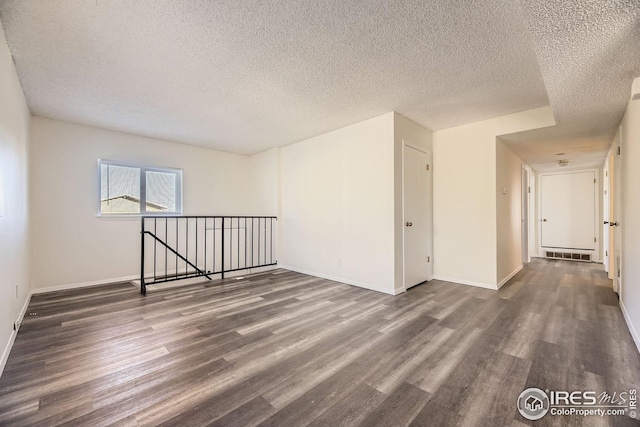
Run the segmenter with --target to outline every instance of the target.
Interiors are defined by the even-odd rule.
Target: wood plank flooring
[[[617,391],[640,388],[640,358],[628,331],[610,283],[600,265],[562,261],[535,260],[498,292],[439,281],[428,282],[394,297],[280,269],[248,277],[153,292],[142,298],[131,284],[124,283],[34,296],[0,381],[0,425],[37,426],[172,425],[187,426],[410,426],[637,425],[639,421],[624,417],[546,417],[534,423],[519,416],[515,400],[524,388]]]

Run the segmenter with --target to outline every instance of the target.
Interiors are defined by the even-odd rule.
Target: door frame
[[[529,224],[530,220],[529,216],[530,210],[529,188],[530,174],[528,169],[523,165],[521,169],[521,234],[522,260],[523,264],[529,263],[531,258],[529,251],[530,245],[530,241]]]
[[[433,280],[434,273],[433,244],[433,193],[432,189],[433,185],[433,161],[432,150],[420,146],[404,139],[402,141],[402,168],[401,172],[402,188],[402,255],[402,291],[407,290],[406,282],[405,265],[406,258],[405,253],[405,235],[406,229],[405,222],[405,151],[408,147],[421,152],[427,155],[430,168],[428,176],[427,193],[427,198],[429,207],[427,211],[427,225],[429,232],[428,239],[428,254],[430,261],[428,266],[427,279],[429,281]]]
[[[611,272],[613,276],[613,290],[616,291],[622,300],[623,296],[623,288],[624,286],[621,273],[623,261],[622,234],[622,170],[622,152],[620,151],[623,139],[623,130],[621,126],[611,147],[612,153],[610,168],[614,168],[612,173],[610,169],[611,182],[614,188],[612,193],[614,200],[612,205],[613,211],[613,217],[609,219],[620,224],[612,228],[610,238],[613,237],[610,248],[613,249],[612,253],[613,257],[610,261],[610,266],[613,267]]]
[[[602,191],[603,206],[602,210],[603,216],[601,224],[602,226],[602,245],[603,251],[602,258],[605,270],[609,276],[610,264],[610,248],[611,232],[609,224],[610,220],[611,204],[611,195],[610,193],[611,189],[609,175],[610,164],[609,163],[609,154],[603,168],[602,175],[603,190]]]
[[[595,211],[594,234],[597,239],[591,262],[602,263],[601,251],[602,245],[602,238],[600,224],[602,223],[601,214],[601,206],[602,200],[600,196],[601,189],[600,168],[585,168],[559,172],[546,172],[537,174],[537,222],[538,226],[537,228],[538,252],[540,257],[545,258],[542,243],[542,229],[541,225],[542,217],[542,180],[543,176],[558,175],[586,172],[593,172],[596,182],[594,185],[594,207]]]
[[[538,190],[537,185],[538,173],[526,164],[523,167],[529,172],[529,191],[528,195],[529,211],[528,217],[529,221],[528,240],[529,238],[529,248],[528,253],[530,262],[532,258],[541,256],[538,249],[538,234],[537,197],[537,192]]]

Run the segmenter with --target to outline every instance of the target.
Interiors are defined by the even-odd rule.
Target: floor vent
[[[550,251],[545,251],[545,255],[547,258],[560,259],[572,260],[583,261],[591,261],[591,254],[579,253],[558,252]]]

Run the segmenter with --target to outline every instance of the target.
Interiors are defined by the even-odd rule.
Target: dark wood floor
[[[590,389],[616,391],[640,388],[640,358],[625,324],[614,292],[601,267],[593,264],[535,260],[498,292],[438,281],[429,282],[395,297],[282,270],[218,283],[154,292],[142,298],[131,284],[119,284],[34,296],[0,381],[0,423],[4,425],[105,425],[336,426],[351,425],[376,426],[637,425],[628,417],[593,418],[548,416],[533,423],[517,414],[516,398],[527,387],[569,390]]]

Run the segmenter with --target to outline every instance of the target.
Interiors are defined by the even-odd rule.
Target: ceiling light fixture
[[[561,159],[556,162],[558,166],[564,167],[568,165],[569,164],[569,160],[565,159]]]

